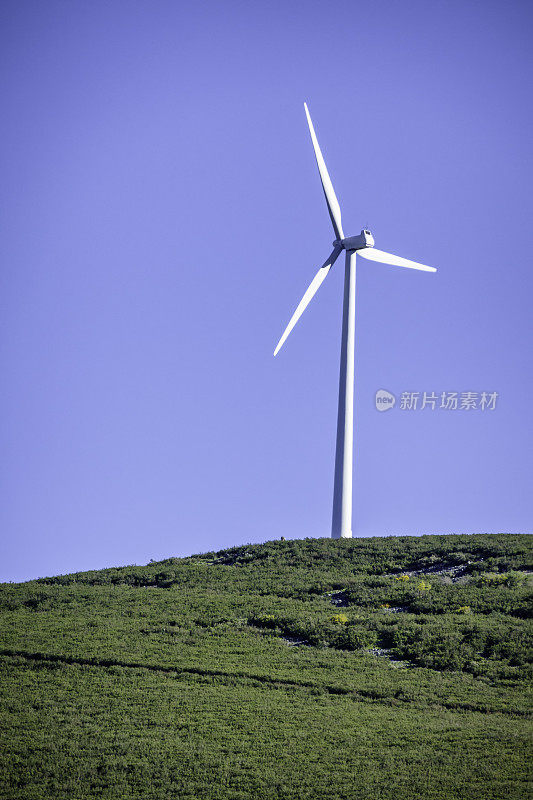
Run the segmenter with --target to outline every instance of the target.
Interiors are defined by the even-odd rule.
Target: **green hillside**
[[[3,735],[0,798],[73,799],[98,798],[277,800],[498,800],[528,797],[528,737],[530,733],[531,639],[532,539],[524,534],[274,541],[185,558],[0,585],[1,724]]]

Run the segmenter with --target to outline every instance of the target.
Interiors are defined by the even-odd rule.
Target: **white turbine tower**
[[[370,231],[364,230],[358,235],[345,238],[342,227],[340,207],[318,143],[307,105],[304,104],[308,124],[328,209],[335,233],[334,249],[312,281],[295,311],[274,352],[275,357],[342,251],[346,251],[339,389],[336,448],[332,525],[332,538],[352,538],[352,486],[353,450],[354,353],[355,319],[356,253],[368,260],[435,273],[436,269],[374,248],[374,239]]]

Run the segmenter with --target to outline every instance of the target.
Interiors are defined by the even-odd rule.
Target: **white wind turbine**
[[[342,251],[346,251],[339,389],[336,448],[332,525],[332,538],[350,538],[352,534],[353,407],[354,389],[355,286],[356,282],[356,253],[368,260],[435,273],[436,269],[374,248],[374,239],[370,231],[364,230],[358,235],[345,238],[342,227],[340,207],[318,143],[307,105],[304,104],[308,124],[328,209],[335,233],[334,249],[312,281],[295,311],[274,352],[275,357]]]

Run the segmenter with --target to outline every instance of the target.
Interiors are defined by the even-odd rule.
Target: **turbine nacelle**
[[[364,228],[359,235],[344,238],[340,240],[335,240],[333,243],[334,247],[340,247],[345,250],[350,251],[354,251],[369,247],[374,247],[374,238],[371,232]]]

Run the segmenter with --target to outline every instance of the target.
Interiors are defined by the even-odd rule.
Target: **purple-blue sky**
[[[439,267],[436,276],[359,260],[357,295],[354,534],[365,535],[531,531],[532,387],[531,368],[533,50],[533,10],[527,2],[218,2],[37,2],[6,0],[0,5],[2,94],[1,137],[2,344],[1,348],[2,550],[0,579],[13,580],[157,559],[268,539],[330,535],[343,275],[340,259],[276,359],[271,354],[295,306],[327,254],[333,237],[302,107],[306,99],[341,206],[346,236],[370,226],[378,247]],[[374,393],[382,388],[392,391],[498,391],[495,411],[374,410]]]

